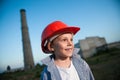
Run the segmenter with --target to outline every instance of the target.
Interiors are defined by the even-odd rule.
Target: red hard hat
[[[60,21],[55,21],[51,23],[44,29],[44,30],[41,37],[42,43],[41,42],[42,51],[46,53],[50,53],[50,52],[47,47],[47,46],[43,44],[46,44],[47,40],[54,36],[58,34],[61,34],[66,32],[70,32],[74,34],[77,34],[75,33],[81,29],[79,27],[69,26],[64,23]]]

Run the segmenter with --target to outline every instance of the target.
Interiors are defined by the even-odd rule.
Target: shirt
[[[62,79],[63,80],[80,80],[77,72],[71,60],[71,64],[69,68],[62,68],[58,66],[57,66],[59,73],[60,71],[60,75]]]

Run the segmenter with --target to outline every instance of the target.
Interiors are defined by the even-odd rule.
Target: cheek
[[[65,46],[60,44],[55,44],[54,46],[54,50],[58,51],[64,49]]]
[[[73,49],[74,47],[74,42],[72,45]]]

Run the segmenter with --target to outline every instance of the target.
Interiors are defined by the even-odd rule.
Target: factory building
[[[79,40],[77,44],[75,44],[76,49],[77,48],[80,48],[81,52],[80,50],[81,53],[78,53],[81,54],[82,57],[87,58],[92,56],[99,50],[103,50],[107,47],[106,43],[107,45],[105,38],[104,37],[100,37],[96,36],[98,37],[88,37],[85,39]]]

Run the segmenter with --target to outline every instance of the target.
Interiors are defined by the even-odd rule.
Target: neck
[[[67,57],[69,58],[61,59],[57,58],[59,59],[55,59],[55,64],[60,67],[65,68],[69,68],[71,63],[71,58]]]

